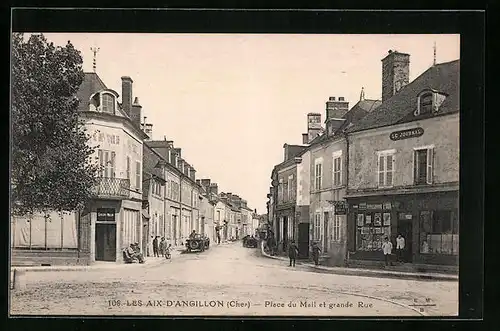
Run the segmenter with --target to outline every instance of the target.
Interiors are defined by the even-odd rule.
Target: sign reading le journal
[[[394,141],[399,140],[422,136],[424,132],[424,128],[418,127],[416,128],[399,131],[392,132],[390,135],[390,139]]]

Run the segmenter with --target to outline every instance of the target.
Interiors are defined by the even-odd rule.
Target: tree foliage
[[[95,182],[96,167],[90,160],[90,156],[95,150],[86,144],[89,138],[78,116],[78,101],[76,94],[84,78],[81,55],[69,41],[64,47],[55,46],[42,35],[32,35],[26,40],[22,34],[13,34],[12,45],[11,126],[12,130],[11,171],[11,194],[13,211],[22,214],[50,209],[60,211],[71,211],[84,206],[92,196],[92,188]]]

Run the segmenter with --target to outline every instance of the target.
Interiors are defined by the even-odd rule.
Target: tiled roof
[[[159,168],[154,168],[157,164],[162,158],[155,152],[146,144],[143,144],[143,172],[154,175],[164,180],[164,176],[162,170]],[[166,163],[165,159],[164,162]]]
[[[427,70],[406,86],[398,93],[383,103],[374,111],[369,112],[366,116],[347,130],[348,132],[352,132],[396,124],[414,120],[413,113],[417,107],[417,95],[422,91],[426,89],[432,89],[447,94],[446,98],[439,108],[439,114],[444,114],[459,111],[459,81],[460,61],[457,60],[449,62],[435,65]]]
[[[78,109],[81,110],[89,110],[89,105],[90,97],[95,93],[102,90],[107,89],[106,85],[102,81],[96,73],[84,73],[84,79],[82,83],[77,92],[77,97],[80,101]]]

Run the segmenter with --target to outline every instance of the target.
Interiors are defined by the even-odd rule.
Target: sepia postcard
[[[458,316],[459,214],[460,35],[456,34],[377,34],[101,33],[11,33],[11,126],[10,315],[129,316],[314,316],[383,317]]]

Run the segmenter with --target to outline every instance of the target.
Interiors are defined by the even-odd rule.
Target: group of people
[[[384,254],[385,265],[387,266],[391,265],[392,267],[392,260],[391,260],[393,245],[391,241],[388,240],[390,239],[386,236],[382,245],[382,250]],[[396,239],[396,258],[397,262],[404,262],[404,260],[405,238],[400,234],[399,233]]]
[[[167,247],[167,242],[165,238],[163,236],[159,241],[160,236],[155,236],[152,242],[153,248],[153,256],[156,257],[160,257],[160,255],[165,258],[170,259],[171,255],[171,249],[172,245],[170,244],[169,243]]]
[[[296,260],[298,256],[299,252],[298,246],[296,245],[294,240],[293,239],[288,247],[288,253],[290,261],[290,266],[296,267],[295,266],[296,264]],[[321,250],[319,246],[316,242],[313,242],[311,249],[312,253],[313,261],[314,261],[315,265],[319,265],[319,257]]]
[[[145,261],[144,257],[140,250],[139,243],[135,242],[137,243],[131,243],[124,251],[124,260],[129,263],[134,261],[135,260],[136,260],[140,263],[144,263]]]

